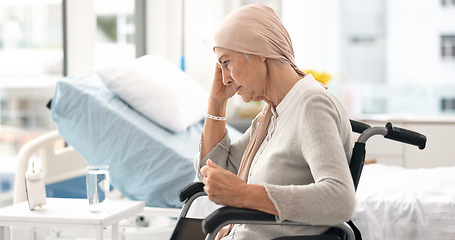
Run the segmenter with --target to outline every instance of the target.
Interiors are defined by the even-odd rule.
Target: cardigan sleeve
[[[321,96],[315,96],[301,109],[297,110],[297,116],[299,120],[299,126],[292,130],[295,134],[289,133],[299,144],[295,150],[302,152],[303,160],[307,162],[309,171],[315,181],[309,185],[280,185],[264,184],[269,197],[277,209],[279,214],[276,219],[280,221],[289,220],[318,225],[337,224],[350,219],[354,211],[355,203],[355,192],[350,173],[347,159],[350,155],[350,136],[351,132],[348,118],[345,112],[340,112],[329,98]],[[301,172],[287,174],[305,174]]]
[[[207,160],[209,159],[213,162],[219,166],[236,174],[237,174],[243,154],[247,146],[250,139],[250,132],[252,127],[250,127],[237,141],[231,144],[227,128],[226,133],[222,140],[213,148],[205,158],[201,159],[200,157],[200,153],[195,156],[194,163],[194,168],[200,181],[203,177],[200,173],[200,169],[205,165]]]

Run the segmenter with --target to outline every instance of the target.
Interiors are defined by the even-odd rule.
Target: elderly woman
[[[302,72],[295,64],[291,40],[286,30],[272,9],[263,5],[254,4],[242,7],[225,18],[214,35],[214,51],[218,59],[209,99],[208,112],[201,137],[200,154],[195,160],[195,167],[199,177],[204,183],[208,198],[215,203],[229,206],[259,210],[275,215],[278,221],[294,221],[316,225],[336,224],[350,220],[355,206],[355,193],[348,165],[351,152],[350,123],[342,104],[309,74]],[[225,126],[226,103],[235,93],[239,94],[245,102],[264,100],[268,105],[252,122],[251,126],[237,142],[231,143]],[[265,226],[245,224],[232,226],[221,231],[219,237],[226,239],[266,239],[286,235],[310,235],[323,233],[328,227]]]

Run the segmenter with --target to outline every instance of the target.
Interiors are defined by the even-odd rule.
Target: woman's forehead
[[[215,52],[218,56],[231,54],[235,52],[233,51],[225,48],[217,47],[215,48]]]
[[[224,59],[228,58],[232,58],[232,56],[236,53],[232,51],[227,49],[221,48],[217,48],[216,47],[215,52],[217,56],[218,62],[220,62],[220,63],[224,61]]]
[[[235,57],[239,55],[244,55],[244,54],[239,52],[224,48],[217,47],[216,49],[215,47],[215,53],[217,56],[218,60],[221,60],[225,58],[230,58]]]

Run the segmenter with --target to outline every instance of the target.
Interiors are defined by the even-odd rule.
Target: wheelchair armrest
[[[229,224],[243,224],[245,223],[250,224],[273,225],[284,225],[305,226],[309,226],[308,224],[296,222],[286,221],[278,223],[274,215],[259,211],[250,209],[246,209],[231,207],[223,207],[216,210],[205,218],[202,222],[202,227],[205,234],[209,234],[207,239],[211,239],[215,237],[217,232],[223,227]],[[355,240],[353,229],[346,223],[342,223],[334,226],[326,226],[329,227],[337,228],[346,233],[346,240]],[[317,235],[315,239],[318,239]]]
[[[201,182],[193,182],[188,185],[181,190],[180,189],[179,196],[179,200],[182,202],[184,202],[195,194],[200,192],[204,192],[204,188],[203,190],[204,184]]]
[[[216,210],[205,218],[202,222],[203,231],[207,234],[211,232],[215,232],[219,228],[232,223],[244,223],[246,222],[251,223],[272,224],[276,224],[275,216],[267,213],[255,210],[238,208],[232,207],[223,207]]]

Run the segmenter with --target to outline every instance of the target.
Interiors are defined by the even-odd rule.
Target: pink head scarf
[[[301,77],[305,76],[305,73],[299,69],[295,63],[294,57],[294,53],[291,40],[287,31],[274,11],[270,7],[259,4],[251,4],[242,7],[228,15],[221,23],[217,29],[213,37],[214,47],[219,47],[243,53],[251,54],[269,58],[286,60]]]

